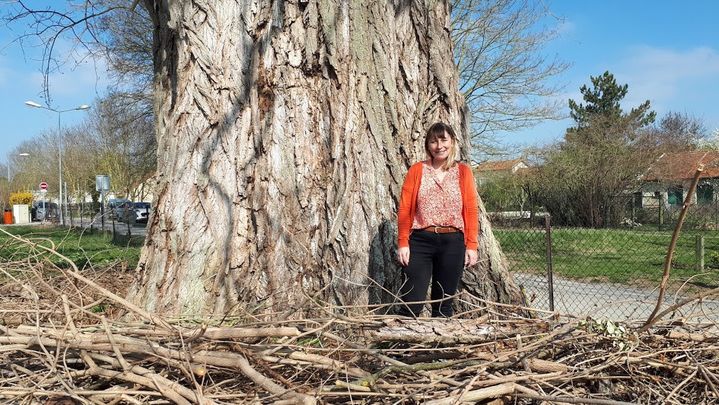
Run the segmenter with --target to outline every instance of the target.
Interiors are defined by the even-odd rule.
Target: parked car
[[[147,202],[136,202],[132,205],[134,205],[134,209],[136,216],[136,222],[141,223],[148,223],[149,214],[151,209],[151,203]]]
[[[135,215],[133,203],[130,199],[110,199],[108,203],[106,212],[109,213],[110,217],[116,220],[123,222],[134,221],[135,219]]]
[[[54,219],[58,217],[58,207],[56,203],[47,201],[36,201],[32,203],[31,212],[31,216],[33,221],[41,221],[50,220]]]

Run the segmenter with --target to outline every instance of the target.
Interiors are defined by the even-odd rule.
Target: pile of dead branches
[[[656,325],[650,333],[637,333],[631,326],[590,320],[528,319],[490,312],[475,320],[398,319],[389,317],[350,318],[341,316],[268,323],[258,322],[232,326],[213,326],[151,320],[135,323],[114,322],[73,304],[64,295],[57,308],[64,321],[39,322],[43,314],[26,312],[21,323],[14,326],[0,326],[0,398],[11,403],[126,403],[130,404],[161,403],[195,404],[359,402],[452,404],[493,400],[526,403],[556,402],[600,404],[641,403],[714,403],[719,401],[719,339],[702,325]],[[76,324],[75,317],[86,318],[84,325]]]
[[[102,287],[106,273],[58,267],[28,260],[0,265],[3,281],[0,292],[0,402],[19,404],[137,404],[338,403],[573,403],[596,404],[649,403],[684,404],[719,403],[719,338],[715,324],[688,324],[677,320],[662,320],[686,302],[656,313],[645,324],[624,324],[588,319],[579,320],[534,312],[532,318],[525,315],[533,310],[488,303],[470,319],[402,319],[384,316],[348,316],[353,312],[312,302],[306,319],[265,320],[249,316],[218,321],[167,320],[150,314],[122,299],[123,292]]]

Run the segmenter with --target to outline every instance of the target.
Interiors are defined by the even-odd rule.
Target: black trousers
[[[427,289],[431,280],[431,301],[440,300],[431,304],[433,317],[448,317],[453,315],[452,303],[453,299],[447,297],[455,294],[464,268],[465,251],[464,236],[461,232],[438,234],[428,231],[414,230],[409,238],[410,257],[408,265],[404,269],[406,280],[399,292],[404,303],[400,304],[397,313],[406,316],[418,316],[422,310],[423,306],[422,301],[426,301]]]

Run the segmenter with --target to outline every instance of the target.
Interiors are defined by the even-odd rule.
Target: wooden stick
[[[240,356],[238,360],[239,367],[243,374],[250,379],[256,384],[262,387],[272,394],[282,397],[296,398],[301,404],[310,405],[316,404],[316,400],[312,397],[283,388],[265,376],[258,372],[252,367],[244,356]]]
[[[202,403],[210,405],[215,402],[201,396],[197,393],[188,388],[178,384],[146,368],[139,366],[132,366],[129,370],[121,372],[107,369],[103,367],[98,367],[89,370],[92,374],[105,376],[112,375],[116,378],[123,380],[123,376],[131,376],[125,381],[136,382],[151,389],[156,389],[169,398],[172,399],[175,394],[180,395],[183,399],[197,403]],[[108,364],[113,367],[121,367],[118,360],[109,356],[94,353],[89,355],[97,360]],[[148,381],[151,385],[145,385]]]
[[[130,371],[132,367],[129,364],[125,359],[116,343],[106,319],[103,315],[101,318],[101,320],[107,334],[108,339],[112,347],[112,349],[124,372]]]
[[[553,403],[587,404],[594,405],[636,405],[633,403],[604,399],[585,398],[573,397],[562,397],[556,396],[536,395],[523,393],[519,393],[514,396],[522,398],[532,399],[542,401],[547,401]]]
[[[466,394],[458,396],[452,396],[437,400],[426,402],[427,405],[450,405],[463,402],[477,402],[486,399],[500,397],[515,392],[515,383],[505,383],[497,385],[467,392]]]
[[[46,247],[10,233],[0,228],[0,232],[4,233],[14,239],[34,247],[50,253],[60,258],[69,264],[73,270],[66,270],[70,275],[94,289],[113,301],[157,325],[170,330],[174,329],[170,324],[160,317],[150,313],[113,293],[89,279],[80,274],[79,270],[74,262],[70,259],[51,248]]]
[[[660,309],[662,304],[669,279],[673,256],[675,251],[677,240],[693,197],[700,177],[704,169],[703,164],[700,164],[696,170],[686,198],[681,211],[674,230],[672,236],[665,259],[662,279],[659,288],[659,292],[656,306],[644,324],[639,330],[640,333],[649,329],[656,320],[656,316]]]

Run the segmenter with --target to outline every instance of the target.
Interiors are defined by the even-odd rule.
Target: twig
[[[604,399],[587,398],[569,397],[538,395],[522,393],[519,393],[514,396],[522,398],[532,399],[542,401],[547,401],[553,403],[566,403],[579,404],[602,405],[636,405],[634,403]]]
[[[668,402],[671,398],[673,396],[678,392],[697,374],[697,370],[696,369],[680,383],[669,393],[665,399],[665,402]]]
[[[686,198],[683,205],[674,230],[672,236],[665,259],[662,279],[659,288],[657,303],[654,309],[644,324],[639,330],[640,333],[644,332],[649,329],[656,320],[656,316],[660,309],[663,301],[670,274],[672,264],[672,260],[676,246],[677,240],[693,197],[700,177],[704,169],[704,165],[700,164],[697,168],[694,175]]]
[[[144,310],[104,288],[80,274],[76,264],[71,260],[53,249],[46,247],[10,233],[0,228],[0,232],[2,232],[14,239],[22,242],[50,253],[60,258],[69,264],[73,270],[65,270],[75,278],[96,290],[110,299],[139,315],[151,322],[167,329],[172,330],[172,326],[163,319]]]
[[[483,388],[476,390],[470,391],[463,395],[449,397],[442,399],[430,401],[425,404],[429,405],[451,405],[457,402],[477,402],[486,399],[500,397],[515,392],[515,383],[505,383],[494,386]]]
[[[256,371],[249,363],[245,357],[241,356],[239,360],[239,367],[243,374],[249,378],[255,383],[264,388],[271,393],[278,396],[296,398],[303,404],[315,404],[316,400],[312,397],[283,388],[265,376]]]
[[[130,371],[132,367],[129,364],[125,359],[116,343],[109,326],[105,317],[101,317],[102,323],[113,351],[124,372]]]

